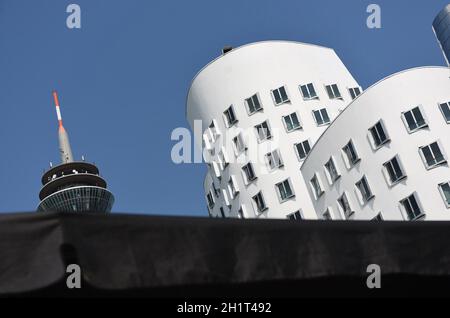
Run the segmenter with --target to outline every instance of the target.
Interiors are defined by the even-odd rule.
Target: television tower
[[[89,212],[106,213],[110,212],[114,201],[114,196],[107,188],[107,182],[100,176],[98,168],[93,164],[83,161],[74,161],[67,131],[64,129],[58,96],[55,90],[53,96],[59,125],[58,132],[61,164],[51,168],[45,172],[41,180],[43,186],[39,194],[39,197],[41,201],[38,207],[38,211],[64,212]]]

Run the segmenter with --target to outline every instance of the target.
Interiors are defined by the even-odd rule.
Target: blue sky
[[[170,152],[174,142],[169,139],[173,128],[188,126],[185,117],[185,98],[191,80],[200,68],[217,56],[224,45],[238,46],[250,42],[273,39],[293,40],[318,44],[334,48],[353,75],[364,88],[390,74],[408,68],[426,65],[443,65],[444,61],[431,29],[433,18],[450,0],[396,1],[373,1],[351,0],[341,1],[229,0],[225,1],[199,0],[120,0],[26,0],[0,0],[0,212],[31,211],[37,207],[41,175],[51,162],[58,163],[57,122],[51,96],[52,88],[59,91],[65,126],[69,133],[75,158],[84,154],[87,160],[97,163],[116,197],[115,212],[207,216],[202,186],[206,167],[202,164],[176,165],[171,162]],[[82,29],[72,31],[66,27],[66,8],[72,2],[81,6]],[[382,29],[366,28],[366,8],[371,2],[381,5]]]

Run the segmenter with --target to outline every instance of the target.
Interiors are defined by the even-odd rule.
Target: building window
[[[361,94],[361,89],[358,87],[353,87],[355,88],[350,88],[348,89],[351,96],[352,100],[354,99]]]
[[[207,198],[208,206],[211,210],[212,209],[214,208],[214,204],[215,204],[212,192],[210,190],[207,195]]]
[[[342,97],[338,87],[337,84],[333,84],[329,85],[326,85],[326,90],[330,99],[342,99]]]
[[[402,200],[400,202],[409,220],[415,220],[423,216],[424,214],[421,209],[417,198],[415,193],[414,193]]]
[[[216,197],[218,198],[220,196],[220,192],[219,189],[217,189],[213,181],[212,186],[213,190]]]
[[[224,120],[227,127],[229,127],[233,125],[238,121],[235,115],[235,114],[232,104],[228,109],[224,111]]]
[[[444,199],[445,203],[448,209],[450,206],[450,182],[446,182],[444,183],[439,184],[439,188],[442,195]]]
[[[304,160],[309,153],[311,149],[310,145],[309,140],[304,140],[306,141],[303,141],[294,145],[297,154],[300,161]]]
[[[346,194],[345,193],[340,197],[338,199],[338,203],[346,219],[350,218],[353,214],[354,212],[351,208]]]
[[[258,139],[260,142],[271,138],[271,134],[269,126],[267,121],[265,121],[260,124],[255,126],[258,135]]]
[[[419,106],[416,107],[402,114],[404,119],[404,121],[407,126],[408,131],[411,133],[428,126],[425,120],[419,107]]]
[[[225,214],[223,207],[220,207],[220,211],[222,218],[225,218],[226,217]]]
[[[325,108],[318,110],[314,110],[313,113],[315,120],[318,126],[325,125],[330,123],[330,119],[328,115],[327,110]]]
[[[263,197],[262,192],[258,192],[254,197],[253,195],[253,199],[257,209],[258,213],[260,213],[264,212],[267,208]]]
[[[276,185],[276,189],[277,187],[279,197],[281,201],[282,202],[283,202],[295,196],[293,192],[290,184],[289,179],[284,180],[284,181],[277,184]]]
[[[218,129],[214,120],[213,120],[209,126],[208,128],[209,134],[209,135],[208,139],[211,144],[215,142],[216,141],[219,134],[220,134]]]
[[[233,199],[237,196],[239,192],[236,186],[233,176],[231,176],[228,182],[229,191],[231,195],[232,200]]]
[[[312,83],[307,83],[309,84],[301,85],[299,87],[301,92],[304,100],[317,99],[318,97],[314,87]]]
[[[345,154],[346,155],[349,166],[350,167],[354,166],[360,159],[357,153],[353,143],[351,139],[343,148],[343,151]]]
[[[302,220],[301,210],[300,212],[300,210],[297,211],[287,215],[287,217],[289,220],[293,220],[298,221]]]
[[[244,211],[242,206],[241,206],[238,211],[238,218],[243,219],[245,219],[245,216]]]
[[[267,166],[268,164],[269,170],[273,170],[275,169],[283,166],[283,164],[279,150],[277,149],[265,155]]]
[[[249,163],[242,167],[242,169],[244,173],[246,181],[247,184],[251,182],[257,178],[254,171],[252,164],[249,161]]]
[[[248,98],[245,100],[247,107],[248,114],[251,115],[263,109],[262,108],[259,98],[257,94],[254,94],[254,95],[249,98]]]
[[[223,170],[228,166],[229,162],[226,157],[223,150],[220,150],[218,154],[218,163],[219,165],[221,170]]]
[[[295,112],[283,117],[283,119],[287,132],[292,132],[290,131],[296,130],[301,128],[301,125],[296,112]]]
[[[388,174],[391,185],[395,184],[406,177],[406,175],[403,171],[398,158],[394,157],[389,161],[383,164]]]
[[[314,175],[312,179],[310,181],[316,200],[317,199],[322,195],[324,191],[323,191],[319,180],[317,175]]]
[[[382,221],[384,220],[381,212],[380,212],[371,220],[376,221]]]
[[[323,214],[322,216],[323,220],[332,220],[332,216],[330,212],[330,211],[329,207]]]
[[[241,133],[238,134],[238,135],[233,138],[233,142],[235,150],[236,155],[238,155],[245,151],[247,149],[246,147]]]
[[[381,147],[382,145],[386,143],[390,140],[387,134],[383,124],[381,120],[380,120],[372,127],[369,130],[371,134],[373,142],[374,147],[377,148]]]
[[[437,141],[425,146],[419,148],[423,159],[425,164],[428,169],[435,167],[439,165],[447,162],[444,155],[443,154]]]
[[[325,163],[325,167],[329,177],[330,183],[333,184],[340,176],[336,168],[333,158],[331,158]]]
[[[363,203],[366,203],[374,197],[374,196],[370,188],[366,178],[364,175],[359,181],[355,184],[359,191],[362,199]]]
[[[278,88],[271,91],[274,101],[275,105],[280,105],[282,104],[290,101],[288,97],[287,92],[285,86],[282,86]]]
[[[447,123],[450,123],[450,100],[449,102],[443,103],[439,105],[439,106],[444,117]]]

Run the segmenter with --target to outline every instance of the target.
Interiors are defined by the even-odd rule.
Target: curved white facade
[[[340,114],[319,139],[302,166],[301,171],[311,197],[314,208],[319,218],[323,218],[326,211],[335,219],[359,219],[364,220],[376,218],[387,220],[450,220],[450,169],[447,161],[450,155],[450,74],[448,68],[440,67],[423,67],[397,73],[379,82],[368,89],[356,99]],[[338,175],[334,179],[325,165],[332,158]],[[311,181],[315,176],[319,182],[321,190],[315,191]],[[353,152],[344,147],[352,140]],[[347,199],[348,205],[341,199],[344,192]],[[375,126],[381,119],[381,124]]]
[[[296,217],[315,219],[316,215],[300,171],[304,158],[302,151],[307,152],[333,119],[342,111],[361,90],[358,84],[332,49],[301,43],[281,41],[268,41],[246,45],[235,49],[221,56],[202,69],[193,80],[187,99],[187,119],[194,130],[194,120],[202,120],[203,142],[206,148],[205,155],[211,154],[212,162],[209,166],[204,185],[211,216],[284,218],[298,211]],[[245,147],[237,147],[233,139],[240,134],[239,141],[243,141]],[[244,168],[250,161],[253,171]],[[272,151],[276,152],[270,158],[265,155]],[[282,164],[276,159],[277,153],[281,158]],[[261,205],[261,195],[265,204]]]

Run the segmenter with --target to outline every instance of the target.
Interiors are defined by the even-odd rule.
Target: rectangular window
[[[434,142],[430,144],[419,148],[420,150],[426,166],[428,168],[432,168],[441,164],[446,163],[446,160],[439,146],[438,142]]]
[[[246,147],[241,133],[239,134],[233,138],[234,148],[235,146],[235,151],[236,155],[238,155],[243,152],[247,149]]]
[[[283,164],[279,150],[277,149],[265,155],[267,166],[268,164],[269,170],[273,170],[275,169],[283,166]]]
[[[310,180],[311,186],[313,190],[316,199],[317,199],[323,194],[323,190],[322,189],[317,175],[314,175],[312,179]]]
[[[303,97],[303,99],[308,100],[313,99],[317,99],[318,97],[314,87],[312,83],[307,83],[309,84],[301,85],[299,87]]]
[[[337,84],[332,84],[330,85],[326,85],[326,90],[330,99],[342,99],[342,97],[341,95],[338,87]]]
[[[220,207],[220,211],[222,218],[226,218],[225,213],[223,207]]]
[[[280,105],[284,103],[289,102],[289,99],[284,85],[280,87],[271,91],[275,104],[276,105]]]
[[[380,212],[371,220],[376,221],[382,221],[384,220],[381,212]]]
[[[402,114],[406,125],[409,132],[413,132],[428,126],[425,120],[419,107],[419,106],[416,107]]]
[[[292,132],[290,131],[296,130],[301,128],[301,125],[296,112],[295,112],[283,117],[283,119],[287,132]]]
[[[220,150],[218,154],[218,163],[220,167],[221,170],[223,170],[227,167],[229,163],[223,151],[224,150]]]
[[[211,191],[209,191],[207,195],[208,208],[209,207],[211,209],[213,209],[215,203],[214,200],[213,195]]]
[[[347,219],[354,213],[351,208],[346,194],[345,193],[340,197],[338,198],[338,202],[341,209],[344,214],[346,219]]]
[[[366,178],[364,175],[361,179],[355,184],[359,191],[362,199],[363,201],[363,203],[365,203],[372,199],[374,196],[370,188]]]
[[[300,161],[305,159],[306,157],[309,153],[311,149],[310,145],[309,140],[305,140],[305,141],[298,143],[294,145],[295,148]]]
[[[443,197],[447,207],[450,207],[450,182],[447,182],[439,184],[439,188]]]
[[[287,217],[289,220],[293,220],[297,221],[302,220],[302,218],[301,211],[299,210],[295,212],[287,215]]]
[[[249,163],[242,167],[242,169],[245,175],[246,181],[248,183],[249,183],[257,178],[256,177],[253,167],[251,163]]]
[[[214,143],[216,141],[219,134],[219,132],[214,120],[213,120],[209,126],[208,129],[209,129],[210,139],[209,137],[210,143]]]
[[[215,195],[217,198],[220,196],[220,192],[219,189],[217,189],[214,183],[212,183],[212,187]]]
[[[401,201],[400,202],[409,220],[413,220],[417,219],[423,215],[424,213],[422,212],[415,194],[414,193],[409,196]]]
[[[244,211],[242,206],[241,206],[238,211],[238,218],[243,219],[245,219],[245,216]]]
[[[361,89],[359,87],[355,87],[353,88],[349,88],[349,92],[351,96],[352,100],[354,99],[361,94]]]
[[[443,103],[439,105],[439,106],[444,117],[447,123],[450,123],[450,100],[449,102]]]
[[[323,220],[332,220],[332,216],[330,212],[330,211],[329,207],[323,214],[322,217],[323,215]]]
[[[247,107],[248,114],[251,115],[254,113],[259,111],[262,110],[262,107],[257,94],[254,94],[254,95],[249,98],[248,98],[245,100]]]
[[[229,127],[233,125],[237,122],[237,118],[236,118],[234,110],[232,104],[228,109],[223,112],[226,126]]]
[[[258,192],[254,197],[253,195],[253,199],[257,209],[258,213],[260,213],[264,212],[267,208],[263,197],[262,192]]]
[[[369,130],[371,134],[373,142],[375,148],[378,148],[389,141],[389,138],[387,134],[383,124],[381,120],[380,120],[372,127]]]
[[[325,108],[318,110],[314,110],[313,113],[315,120],[318,126],[325,125],[330,123],[330,119],[328,114],[326,108]]]
[[[336,168],[333,158],[331,158],[325,163],[325,167],[328,174],[329,178],[331,184],[335,182],[340,176]]]
[[[260,124],[255,126],[258,135],[258,139],[260,142],[271,138],[271,134],[270,129],[266,120],[264,122]]]
[[[293,192],[290,184],[289,179],[284,180],[284,181],[277,184],[276,185],[276,189],[277,187],[279,197],[282,202],[291,198],[295,196]]]
[[[238,191],[233,178],[234,177],[230,177],[229,181],[228,182],[229,191],[231,195],[232,200],[233,199],[238,195],[239,191]]]
[[[388,174],[391,185],[394,184],[403,179],[406,178],[406,174],[404,173],[399,161],[399,160],[396,156],[389,161],[383,164]]]
[[[360,160],[353,143],[351,140],[343,147],[343,152],[344,152],[346,156],[350,167],[354,166],[359,160]]]

